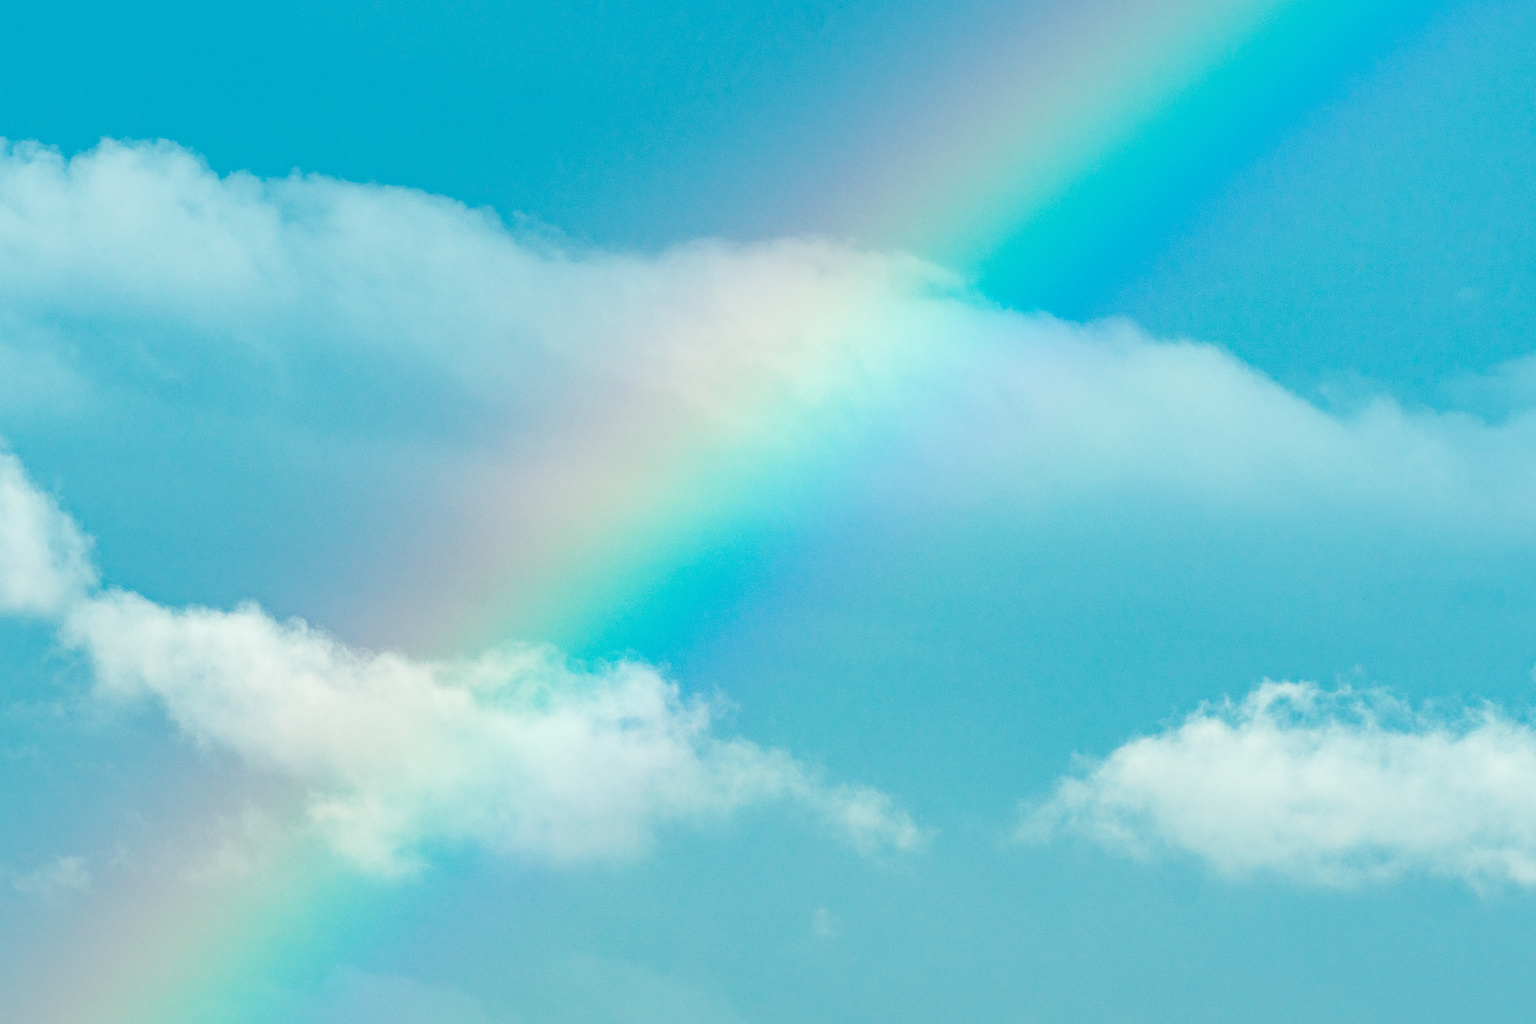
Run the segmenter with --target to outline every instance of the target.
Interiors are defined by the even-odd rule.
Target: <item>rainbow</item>
[[[488,465],[471,499],[483,528],[454,542],[460,562],[474,566],[468,596],[447,614],[432,642],[452,648],[526,635],[577,646],[615,609],[635,603],[661,572],[706,544],[730,542],[819,484],[829,465],[821,455],[828,432],[860,437],[857,406],[842,401],[842,390],[868,387],[867,368],[836,364],[814,345],[806,345],[792,376],[820,395],[815,416],[769,389],[732,395],[732,411],[707,436],[657,402],[642,402],[569,427],[566,447],[532,455],[518,477],[533,480],[559,512],[543,518],[556,526],[536,537],[509,527],[527,493],[504,490],[505,465]],[[976,262],[1098,168],[1179,97],[1272,24],[1287,5],[1283,0],[1117,0],[1093,6],[1059,4],[1026,37],[1002,32],[985,60],[955,53],[955,66],[992,68],[984,75],[957,76],[954,93],[933,98],[923,116],[936,127],[920,154],[890,154],[883,164],[897,171],[849,200],[874,237],[897,234],[964,265]],[[319,847],[294,841],[251,870],[200,885],[165,876],[123,886],[114,904],[39,944],[37,989],[48,995],[27,1010],[35,1024],[242,1024],[282,1018],[288,995],[320,984],[316,969],[332,936],[356,931],[379,900],[379,886],[356,878]],[[817,311],[830,331],[864,331],[875,342],[891,331],[890,312],[879,295]],[[898,392],[938,353],[913,342],[883,347]],[[963,290],[960,283],[929,281],[936,302]],[[193,830],[218,818],[210,799],[187,825]]]
[[[694,554],[730,544],[816,487],[830,469],[830,449],[878,442],[869,435],[870,407],[906,408],[946,357],[941,339],[922,336],[928,303],[906,301],[912,293],[938,303],[965,293],[964,280],[927,280],[914,268],[899,294],[827,295],[806,289],[807,319],[837,345],[806,344],[785,355],[777,376],[823,396],[815,402],[787,402],[770,387],[734,386],[735,417],[706,427],[653,400],[603,410],[556,433],[563,445],[532,465],[493,464],[461,501],[475,513],[451,558],[466,567],[437,629],[420,638],[432,649],[451,651],[533,636],[582,651],[616,613],[634,609],[659,578]],[[984,74],[957,74],[953,89],[913,116],[932,129],[920,154],[879,153],[880,141],[852,143],[873,150],[861,163],[894,170],[844,198],[869,238],[903,238],[962,267],[972,267],[1029,227],[1080,182],[1095,175],[1173,104],[1268,28],[1295,31],[1281,16],[1304,5],[1290,0],[1195,1],[1171,5],[1143,0],[1116,0],[1087,7],[1061,5],[1023,34],[1018,26],[998,26],[989,52],[948,55],[951,66],[988,68]],[[421,628],[415,610],[392,623],[408,634]],[[869,366],[878,362],[883,380],[872,383]],[[863,365],[848,365],[849,349],[863,357]],[[542,515],[523,514],[534,503]]]
[[[1105,3],[1054,6],[1041,20],[1028,23],[1026,35],[1013,25],[997,25],[988,41],[965,40],[968,50],[949,53],[946,64],[962,70],[918,117],[927,130],[922,153],[888,155],[878,164],[895,170],[874,189],[864,191],[858,223],[887,226],[881,233],[911,240],[951,265],[970,265],[988,254],[1134,139],[1168,107],[1278,18],[1295,0],[1190,0],[1175,4],[1135,0],[1111,0]]]

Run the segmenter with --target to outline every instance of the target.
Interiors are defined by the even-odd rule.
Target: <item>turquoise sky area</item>
[[[64,1],[0,15],[0,1020],[22,1024],[825,1024],[1529,1021],[1536,1002],[1536,329],[1536,8],[1516,3],[1139,0],[699,2],[191,4]]]

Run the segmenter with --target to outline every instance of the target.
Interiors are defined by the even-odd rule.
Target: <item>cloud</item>
[[[90,560],[90,545],[69,517],[63,514],[51,498],[31,485],[17,456],[0,450],[0,614],[51,615],[77,599],[96,584],[96,572]]]
[[[310,176],[219,175],[178,145],[108,142],[71,158],[28,142],[0,151],[0,365],[29,366],[68,394],[68,403],[0,400],[0,426],[16,435],[40,417],[156,409],[152,445],[164,420],[219,423],[254,479],[270,466],[252,455],[280,433],[320,480],[369,478],[380,490],[350,504],[359,522],[306,522],[306,530],[412,537],[340,600],[378,642],[443,640],[423,617],[492,632],[483,619],[544,622],[542,609],[579,605],[616,580],[646,580],[657,562],[685,557],[743,522],[811,516],[831,502],[823,488],[888,487],[895,492],[862,506],[869,516],[965,505],[1017,512],[1149,494],[1239,518],[1292,518],[1334,532],[1402,526],[1523,543],[1536,525],[1536,412],[1526,409],[1494,425],[1467,413],[1406,410],[1384,397],[1345,411],[1322,410],[1212,345],[1155,338],[1125,320],[1081,325],[995,308],[943,269],[913,257],[815,239],[783,239],[740,245],[705,240],[645,254],[565,246],[437,195]]]
[[[85,542],[70,519],[27,481],[16,458],[0,463],[6,501],[0,507],[0,537],[8,538],[6,561],[0,563],[0,593],[44,596],[11,603],[12,611],[53,611],[64,643],[87,656],[103,698],[156,698],[181,730],[198,742],[234,753],[252,767],[290,779],[308,793],[307,814],[335,848],[367,869],[390,874],[409,868],[421,847],[473,843],[498,851],[562,862],[628,856],[644,848],[662,823],[718,817],[747,804],[784,798],[808,806],[861,849],[913,849],[923,841],[919,829],[885,795],[864,787],[830,784],[789,754],[714,734],[712,704],[684,696],[652,667],[631,661],[589,669],[573,668],[548,646],[507,647],[468,660],[432,662],[353,649],[298,620],[279,623],[251,604],[232,611],[164,607],[131,592],[91,589]]]
[[[836,452],[850,422],[878,421],[918,438],[932,457],[917,488],[1026,489],[1032,500],[1152,486],[1227,507],[1305,510],[1347,504],[1415,519],[1531,522],[1536,486],[1536,413],[1526,409],[1495,427],[1467,413],[1410,412],[1381,397],[1342,414],[1321,410],[1212,345],[1155,339],[1124,319],[1084,325],[995,308],[942,268],[913,257],[809,238],[739,245],[703,240],[644,255],[562,246],[438,195],[310,176],[219,175],[174,143],[106,143],[71,158],[30,142],[0,149],[0,309],[13,359],[69,359],[49,372],[103,395],[133,391],[163,405],[217,408],[225,414],[486,451],[525,517],[563,523],[596,488],[664,503],[680,475],[721,469],[756,456],[769,473],[815,449]]]
[[[1536,886],[1536,729],[1492,707],[1465,708],[1450,717],[1414,710],[1382,694],[1322,690],[1313,684],[1268,682],[1240,702],[1206,706],[1160,734],[1135,739],[1058,784],[1052,797],[1028,811],[1018,836],[1035,842],[1066,833],[1080,835],[1136,856],[1176,850],[1203,858],[1224,875],[1272,872],[1315,884],[1344,885],[1414,874],[1458,878],[1474,885],[1502,882]]]
[[[946,494],[1003,496],[1018,509],[1130,496],[1156,495],[1244,519],[1280,517],[1322,523],[1333,529],[1382,520],[1450,533],[1512,537],[1536,524],[1536,415],[1525,411],[1495,426],[1466,412],[1408,411],[1381,395],[1344,412],[1321,409],[1212,345],[1154,338],[1126,319],[1083,325],[1004,312],[978,313],[968,322],[955,315],[955,368],[933,376],[934,388],[950,388],[921,424],[927,486]]]
[[[235,610],[167,609],[134,594],[111,590],[73,608],[63,624],[64,642],[88,653],[103,695],[157,697],[184,732],[203,743],[233,751],[256,767],[280,772],[312,790],[308,813],[339,849],[366,865],[390,871],[401,853],[423,841],[474,842],[496,849],[564,861],[627,855],[646,846],[657,823],[723,814],[746,804],[787,797],[809,804],[860,846],[911,848],[919,840],[917,829],[879,793],[855,787],[826,787],[788,754],[712,735],[712,706],[685,698],[650,666],[628,661],[593,670],[572,669],[548,647],[511,647],[459,662],[422,662],[394,654],[355,651],[301,622],[277,623],[252,605]]]
[[[904,321],[936,297],[960,292],[958,278],[908,255],[868,252],[817,240],[789,239],[744,246],[702,240],[648,256],[557,247],[535,234],[507,230],[494,213],[416,191],[302,176],[266,180],[239,173],[220,178],[193,154],[171,143],[105,143],[72,158],[30,142],[0,148],[0,308],[11,321],[9,343],[48,353],[66,339],[79,371],[101,389],[136,389],[168,401],[209,402],[332,428],[442,432],[442,421],[421,413],[473,410],[473,423],[531,428],[548,416],[603,417],[620,397],[643,411],[663,401],[680,417],[728,429],[754,403],[786,398],[814,405],[843,370],[876,379],[885,374]],[[389,407],[405,400],[414,408],[403,420],[390,419]],[[333,418],[324,406],[343,409],[349,421]]]
[[[138,433],[151,454],[164,453],[167,422],[208,427],[252,472],[283,473],[298,459],[321,480],[365,480],[375,490],[349,504],[347,525],[309,519],[307,530],[339,533],[332,551],[372,526],[376,535],[416,534],[341,603],[371,623],[365,632],[381,645],[438,633],[421,620],[479,623],[489,607],[505,623],[508,603],[555,607],[606,581],[644,577],[630,564],[705,541],[734,515],[761,515],[793,503],[791,482],[807,464],[835,463],[858,424],[903,392],[944,334],[930,325],[965,288],[953,274],[905,254],[870,252],[817,239],[784,239],[745,245],[703,240],[644,255],[551,244],[547,237],[505,226],[494,214],[422,192],[297,175],[268,181],[239,173],[220,178],[194,155],[171,143],[106,143],[71,158],[29,142],[0,148],[0,364],[44,368],[62,397],[21,402],[0,390],[0,432],[31,437],[40,429],[67,432],[75,449]],[[184,443],[167,461],[175,472],[188,462]],[[309,587],[349,585],[316,574]],[[81,424],[109,422],[99,434]]]

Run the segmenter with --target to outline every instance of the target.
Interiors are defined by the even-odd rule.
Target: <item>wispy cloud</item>
[[[1135,739],[1059,783],[1052,797],[1028,811],[1018,836],[1031,841],[1072,833],[1140,857],[1171,850],[1201,857],[1224,875],[1275,872],[1311,883],[1341,885],[1416,874],[1458,878],[1474,885],[1502,882],[1536,886],[1536,728],[1491,707],[1463,708],[1450,715],[1416,711],[1380,693],[1325,691],[1311,684],[1265,683],[1240,702],[1206,706],[1162,733]]]
[[[86,889],[91,885],[92,877],[84,856],[60,856],[50,864],[25,873],[12,873],[11,882],[16,891],[46,900],[54,900]]]

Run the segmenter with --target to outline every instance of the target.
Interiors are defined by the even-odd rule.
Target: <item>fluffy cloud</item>
[[[960,291],[955,277],[909,256],[865,252],[814,240],[784,240],[745,247],[702,241],[646,257],[563,247],[536,233],[506,230],[495,215],[413,190],[360,185],[315,176],[265,180],[241,173],[221,178],[175,144],[104,144],[67,161],[53,150],[25,142],[0,149],[0,308],[12,321],[7,345],[47,352],[66,336],[81,375],[101,386],[154,389],[162,399],[257,403],[263,414],[303,419],[324,416],[305,401],[320,394],[373,426],[401,399],[442,412],[465,407],[525,430],[542,415],[574,415],[590,428],[618,402],[641,412],[662,401],[680,415],[727,428],[757,402],[787,399],[814,405],[844,372],[873,380],[886,374],[905,327],[931,301]],[[441,429],[421,416],[402,430]]]
[[[1265,683],[1240,703],[1203,707],[1173,729],[1133,740],[1059,784],[1052,798],[1028,812],[1019,836],[1037,841],[1061,833],[1079,834],[1141,857],[1159,850],[1183,851],[1203,858],[1224,874],[1238,875],[1266,870],[1321,884],[1346,884],[1416,873],[1459,878],[1475,885],[1497,881],[1536,886],[1536,729],[1491,707],[1468,709],[1448,718],[1415,711],[1383,695],[1321,690],[1312,684]]]
[[[714,735],[711,704],[687,698],[646,664],[626,662],[593,670],[573,669],[548,647],[507,648],[470,660],[435,663],[352,649],[299,621],[279,623],[252,605],[228,611],[166,608],[130,592],[94,589],[84,541],[74,523],[26,479],[13,455],[0,465],[1,594],[16,595],[8,610],[55,614],[63,642],[87,656],[104,698],[157,698],[177,725],[195,741],[235,753],[254,768],[288,777],[308,792],[308,815],[339,850],[366,868],[387,873],[405,869],[422,846],[466,843],[558,861],[625,856],[645,847],[659,823],[719,816],[751,802],[788,798],[808,807],[862,849],[913,848],[923,840],[918,828],[885,795],[864,787],[830,784],[785,752]]]

